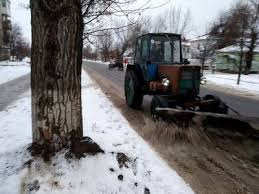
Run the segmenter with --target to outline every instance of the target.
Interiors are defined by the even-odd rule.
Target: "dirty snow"
[[[30,92],[25,93],[20,99],[4,111],[0,112],[0,128],[2,132],[0,135],[0,194],[25,193],[87,193],[91,194],[108,193],[138,193],[143,194],[145,189],[150,191],[151,194],[161,194],[166,193],[175,194],[179,193],[186,194],[193,193],[190,187],[161,159],[129,125],[129,124],[103,93],[95,86],[86,73],[83,72],[82,89],[84,128],[84,135],[89,136],[101,146],[105,150],[105,154],[100,154],[96,156],[89,156],[78,161],[74,160],[68,161],[64,159],[64,153],[62,152],[56,155],[51,162],[45,163],[39,159],[35,159],[30,166],[23,164],[32,158],[25,149],[31,141],[31,122],[30,99]],[[116,154],[112,153],[124,152],[130,159],[129,168],[119,168],[116,158]],[[123,175],[123,181],[118,180],[118,175]],[[112,168],[114,172],[109,171]]]
[[[2,84],[12,80],[29,73],[30,71],[30,67],[28,63],[26,62],[12,62],[6,61],[4,62],[0,62],[0,84]]]
[[[214,74],[208,73],[205,73],[205,77],[207,78],[208,84],[215,84],[224,88],[231,89],[238,91],[246,92],[259,95],[259,74],[241,75],[241,80],[240,85],[237,85],[237,81],[238,75],[236,74],[231,74],[215,72]]]

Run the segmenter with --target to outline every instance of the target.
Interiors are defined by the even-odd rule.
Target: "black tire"
[[[112,68],[112,64],[109,64],[108,67],[109,70],[113,69]]]
[[[224,114],[228,114],[228,106],[219,98],[215,96],[211,95],[206,95],[206,96],[202,98],[205,100],[213,100],[215,101],[211,104],[204,107],[202,107],[199,109],[203,112],[208,112]]]
[[[160,118],[159,114],[156,109],[157,108],[167,108],[169,107],[168,100],[165,98],[158,96],[154,96],[152,99],[151,103],[150,108],[151,115],[154,120],[158,120]]]
[[[127,70],[126,73],[124,87],[126,102],[128,106],[135,109],[139,108],[142,104],[143,99],[143,95],[142,93],[140,81],[138,80],[137,76],[133,70]]]

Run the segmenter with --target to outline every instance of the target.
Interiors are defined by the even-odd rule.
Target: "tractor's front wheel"
[[[135,109],[140,107],[142,104],[143,98],[143,94],[142,94],[140,81],[138,80],[137,76],[133,70],[127,70],[126,73],[124,86],[126,102],[128,106]]]

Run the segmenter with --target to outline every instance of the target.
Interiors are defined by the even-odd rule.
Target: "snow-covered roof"
[[[224,53],[239,52],[241,51],[241,49],[239,45],[240,44],[237,44],[233,45],[223,48],[219,50],[217,50],[217,52]],[[259,46],[258,44],[254,50],[254,52],[259,53]],[[243,49],[245,53],[246,51],[247,53],[248,49],[245,45]]]
[[[193,39],[191,39],[191,42],[203,40],[206,40],[208,37],[208,35],[201,35],[203,36],[199,36]]]
[[[182,45],[185,46],[191,46],[191,43],[189,42],[182,42]]]

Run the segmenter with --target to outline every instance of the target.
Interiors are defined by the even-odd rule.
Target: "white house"
[[[210,46],[214,44],[216,40],[212,38],[207,35],[203,35],[196,38],[190,40],[190,45],[191,43],[190,49],[189,56],[190,54],[190,59],[191,63],[197,65],[201,65],[200,58],[200,53],[203,52],[204,49],[209,49]],[[206,69],[209,69],[214,68],[214,62],[215,56],[211,57],[207,60],[206,59],[205,64],[204,68]]]

